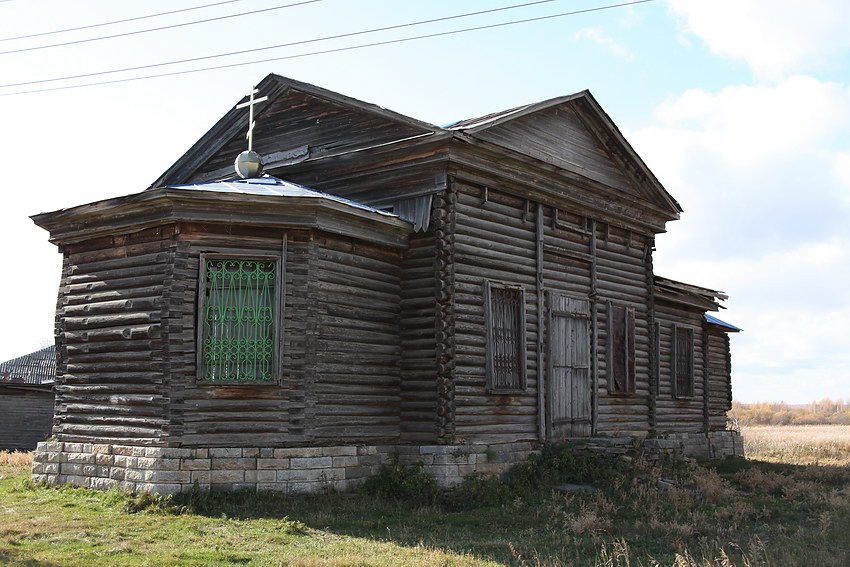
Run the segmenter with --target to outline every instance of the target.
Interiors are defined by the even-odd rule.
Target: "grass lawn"
[[[516,474],[514,489],[496,480],[474,480],[449,495],[435,495],[414,482],[415,493],[393,500],[387,478],[376,484],[377,493],[329,494],[298,497],[251,493],[196,493],[174,501],[73,488],[48,488],[28,482],[28,455],[0,453],[0,564],[42,566],[181,565],[391,566],[654,566],[845,566],[850,564],[850,470],[845,466],[797,465],[749,461],[728,461],[705,467],[693,465],[660,466],[638,458],[632,463],[564,459],[557,452]],[[563,494],[531,485],[558,480],[591,481],[600,489],[591,494]],[[394,480],[415,478],[416,471],[406,470]],[[673,481],[673,487],[657,488],[661,478]]]

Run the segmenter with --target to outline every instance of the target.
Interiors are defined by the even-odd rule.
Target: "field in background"
[[[740,427],[744,439],[745,453],[748,458],[772,462],[804,465],[809,464],[850,466],[850,425],[789,425],[773,426],[752,425]]]
[[[728,415],[732,425],[736,428],[758,425],[850,425],[850,400],[833,400],[829,398],[825,398],[819,401],[815,401],[802,405],[791,405],[785,402],[761,402],[749,404],[733,401],[732,408]]]

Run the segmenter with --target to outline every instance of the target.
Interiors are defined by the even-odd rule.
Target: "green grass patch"
[[[169,499],[66,487],[52,488],[31,484],[25,464],[6,465],[0,483],[0,564],[84,566],[129,565],[289,565],[298,567],[413,566],[481,566],[512,565],[532,567],[593,566],[745,566],[850,565],[850,472],[846,467],[792,466],[752,461],[723,461],[705,466],[659,463],[634,454],[632,463],[615,458],[576,457],[562,447],[552,447],[513,470],[506,480],[474,476],[450,491],[438,491],[419,467],[390,463],[362,492],[295,496],[249,491],[218,493],[194,491]],[[598,489],[594,493],[564,494],[550,488],[563,482],[590,483]]]

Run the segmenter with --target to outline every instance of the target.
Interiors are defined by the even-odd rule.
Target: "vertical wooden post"
[[[710,431],[710,406],[709,402],[710,398],[709,383],[709,334],[708,323],[703,315],[702,326],[702,341],[703,370],[702,374],[703,386],[703,414],[704,432]]]
[[[657,426],[657,401],[660,379],[660,335],[658,325],[655,318],[654,271],[652,253],[654,249],[654,236],[646,241],[645,258],[647,294],[647,321],[650,340],[650,359],[648,417],[649,432],[654,433]]]
[[[450,178],[444,192],[435,196],[434,225],[436,253],[435,265],[436,327],[437,385],[437,418],[438,440],[444,444],[454,443],[455,423],[455,395],[454,372],[455,367],[454,252],[455,213],[457,205],[457,189],[454,184],[454,179]]]
[[[590,285],[591,289],[590,293],[591,307],[591,376],[592,380],[591,397],[592,408],[591,409],[591,435],[595,436],[597,432],[598,420],[598,319],[597,263],[597,229],[596,222],[593,218],[590,223],[591,238],[589,242],[591,258],[590,272],[591,280]]]
[[[537,306],[537,393],[538,415],[538,437],[542,443],[546,438],[546,399],[545,395],[546,377],[544,358],[544,342],[547,338],[547,334],[544,328],[544,310],[545,306],[544,297],[544,275],[543,268],[544,242],[543,207],[542,203],[537,203],[536,230],[536,284]]]

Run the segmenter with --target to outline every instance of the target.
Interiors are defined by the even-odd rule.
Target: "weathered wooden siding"
[[[538,254],[542,253],[542,289],[591,302],[591,350],[595,360],[588,371],[595,376],[591,390],[586,392],[598,433],[645,434],[649,430],[651,270],[649,237],[592,220],[587,212],[542,207],[542,246],[537,249],[537,203],[482,185],[457,182],[458,201],[454,247],[456,352],[455,387],[456,436],[470,442],[501,442],[535,439],[538,425],[538,293],[537,286]],[[522,286],[526,296],[526,331],[527,385],[525,392],[508,395],[487,393],[485,375],[486,340],[482,286],[486,280]],[[636,310],[635,341],[636,376],[634,393],[610,393],[607,372],[607,319],[609,302]],[[548,390],[541,399],[550,407],[554,394]],[[545,327],[540,334],[546,339]]]
[[[307,300],[305,271],[309,233],[297,231],[287,233],[280,230],[244,229],[182,223],[176,249],[175,276],[166,292],[169,302],[169,355],[171,377],[171,443],[188,446],[278,446],[304,439],[304,396],[293,396],[300,399],[291,400],[289,395],[293,380],[300,385],[294,391],[302,391],[307,381],[302,364],[306,331],[298,314],[304,314]],[[248,256],[257,254],[282,256],[286,252],[282,270],[284,277],[284,312],[281,366],[285,370],[278,383],[233,385],[206,383],[196,380],[197,309],[201,253],[218,253]]]
[[[639,435],[646,434],[649,429],[650,393],[650,323],[651,265],[648,260],[650,241],[649,237],[599,222],[595,224],[595,275],[597,319],[597,387],[600,392],[597,403],[597,433]],[[608,351],[608,303],[633,309],[635,314],[634,336],[635,354],[635,387],[633,393],[615,393],[609,391],[609,379],[607,371]]]
[[[27,451],[35,449],[38,442],[43,441],[51,435],[53,422],[54,396],[52,389],[48,386],[41,386],[10,384],[0,384],[0,450],[18,450]]]
[[[456,365],[455,370],[455,436],[467,442],[490,443],[537,439],[537,319],[535,211],[528,212],[526,200],[490,189],[485,196],[484,188],[457,183],[457,210],[455,222],[454,259],[455,293],[454,297]],[[484,318],[484,284],[486,280],[522,286],[526,297],[525,318],[527,372],[525,392],[516,394],[493,394],[487,392],[485,371],[486,333]]]
[[[371,112],[323,99],[295,89],[289,89],[285,94],[271,102],[269,108],[260,106],[254,136],[254,150],[264,156],[272,167],[275,162],[267,157],[287,153],[293,162],[316,158],[406,138],[427,131],[404,122],[391,120]],[[220,171],[232,171],[234,157],[245,149],[244,125],[240,126],[217,152],[195,171],[191,181],[205,180],[205,174]],[[321,179],[320,172],[314,170],[316,181]]]
[[[397,441],[399,426],[400,336],[399,328],[400,252],[321,233],[256,229],[214,234],[210,227],[188,226],[183,228],[178,246],[182,284],[173,294],[175,309],[180,305],[180,320],[173,325],[181,331],[171,342],[175,376],[172,400],[174,439],[184,445],[205,446],[288,446],[350,442]],[[232,253],[236,255],[279,254],[283,257],[284,289],[280,380],[272,384],[229,385],[199,382],[195,378],[195,308],[200,252]]]
[[[546,289],[567,294],[575,297],[584,298],[590,297],[593,290],[593,280],[591,267],[593,263],[593,244],[587,218],[564,210],[550,207],[543,207],[544,240],[543,255],[543,275]]]
[[[710,430],[722,430],[726,428],[726,412],[731,409],[732,396],[731,385],[731,370],[730,339],[727,333],[709,326],[708,331],[708,396],[709,424]]]
[[[659,350],[660,354],[659,365],[659,391],[656,403],[657,411],[657,432],[662,433],[685,432],[699,432],[705,430],[704,409],[705,391],[703,345],[703,313],[660,302],[656,304],[656,318],[659,323]],[[693,396],[679,397],[674,396],[672,351],[673,331],[675,326],[687,327],[693,330],[693,349],[694,387]]]
[[[436,346],[435,255],[436,251],[433,231],[411,235],[410,247],[405,251],[402,266],[401,295],[401,344],[402,348],[401,371],[401,440],[408,442],[435,442],[437,435],[437,373]]]
[[[633,191],[632,185],[623,174],[620,168],[582,121],[573,105],[566,103],[493,126],[478,133],[478,137],[576,173],[618,189],[629,192]]]
[[[57,347],[59,354],[56,388],[56,411],[54,432],[64,441],[107,442],[159,444],[168,433],[169,410],[168,397],[168,375],[164,370],[166,346],[163,336],[163,317],[168,313],[163,295],[173,260],[173,229],[154,228],[131,234],[100,238],[64,247],[63,273],[57,309]]]
[[[400,379],[401,367],[400,296],[400,252],[345,239],[319,235],[313,242],[317,248],[318,334],[316,338],[315,423],[312,432],[313,439],[321,443],[398,441],[399,435]]]
[[[589,300],[581,300],[555,294],[549,294],[547,304],[549,311],[547,322],[548,347],[546,351],[547,361],[547,394],[550,399],[547,409],[547,424],[552,440],[567,437],[586,437],[592,435],[593,368],[592,359],[591,304]]]

